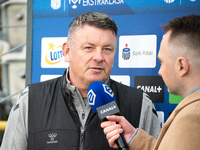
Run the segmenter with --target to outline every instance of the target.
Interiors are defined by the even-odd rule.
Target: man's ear
[[[176,60],[178,61],[177,65],[178,63],[178,68],[179,76],[183,76],[187,74],[189,70],[189,64],[188,60],[184,57],[180,57]]]
[[[69,62],[70,60],[70,46],[66,41],[64,44],[63,42],[62,49],[63,53],[65,61],[65,62]]]

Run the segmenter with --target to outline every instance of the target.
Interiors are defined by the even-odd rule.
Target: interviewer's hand
[[[131,136],[135,133],[136,129],[122,116],[111,115],[113,116],[109,116],[105,117],[110,121],[105,121],[101,123],[101,126],[104,130],[104,132],[109,143],[110,147],[114,148],[118,148],[117,144],[115,142],[119,137],[121,132],[122,134],[123,132],[124,137],[127,143],[130,140]]]

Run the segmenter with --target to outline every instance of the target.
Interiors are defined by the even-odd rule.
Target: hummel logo
[[[57,137],[57,133],[52,133],[48,134],[48,135],[51,140],[54,140],[55,137]]]
[[[55,140],[56,136],[57,138],[57,133],[49,133],[48,136],[49,137],[51,141],[47,141],[47,144],[58,143],[58,140]]]

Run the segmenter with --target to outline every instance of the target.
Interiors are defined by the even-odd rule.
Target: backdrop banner
[[[31,64],[31,79],[30,83],[39,82],[57,77],[63,74],[64,70],[68,67],[68,63],[64,62],[64,57],[62,51],[62,45],[67,39],[68,27],[73,18],[81,14],[92,11],[105,13],[115,20],[119,30],[118,34],[117,51],[114,60],[113,68],[111,74],[111,78],[130,86],[138,88],[149,94],[155,105],[162,126],[173,110],[182,99],[181,97],[169,94],[167,88],[162,79],[158,74],[160,64],[157,57],[164,31],[161,29],[161,25],[163,25],[173,18],[191,14],[193,13],[200,14],[200,0],[151,0],[153,1],[145,0],[64,0],[28,0],[28,3],[31,3],[33,11],[32,12],[32,32],[31,30],[32,41],[31,50],[27,51],[31,54],[32,59]]]

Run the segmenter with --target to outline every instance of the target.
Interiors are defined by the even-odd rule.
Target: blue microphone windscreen
[[[101,81],[97,81],[93,82],[88,88],[87,95],[88,102],[91,108],[91,109],[97,113],[96,107],[97,108],[106,104],[111,103],[109,102],[115,101],[115,97],[113,92],[108,85]]]

